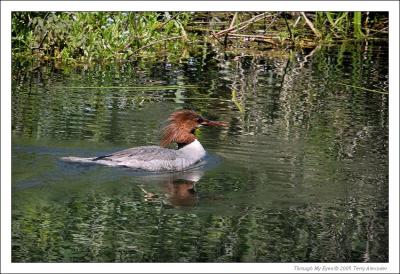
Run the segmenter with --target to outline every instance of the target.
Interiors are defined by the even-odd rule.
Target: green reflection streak
[[[382,94],[388,95],[389,93],[387,92],[375,90],[370,89],[362,87],[360,87],[352,85],[341,83],[338,82],[334,84],[344,85],[343,86],[351,87],[355,89],[358,89],[371,92]]]

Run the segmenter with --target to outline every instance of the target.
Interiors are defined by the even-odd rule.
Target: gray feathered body
[[[61,160],[72,162],[98,164],[110,166],[120,166],[151,171],[179,171],[184,170],[202,159],[207,154],[198,140],[196,140],[191,143],[178,150],[169,149],[156,146],[147,146],[132,148],[113,153],[111,154],[98,157],[87,158],[73,157],[65,157]]]

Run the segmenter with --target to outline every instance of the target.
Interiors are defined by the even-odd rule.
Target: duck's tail
[[[69,156],[70,157],[65,157],[59,158],[63,161],[69,162],[82,163],[95,163],[92,161],[96,158],[85,158]]]

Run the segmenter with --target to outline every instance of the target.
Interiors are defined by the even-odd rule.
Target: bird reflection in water
[[[162,190],[165,192],[161,195],[158,195],[154,193],[146,191],[142,184],[140,187],[144,193],[144,200],[148,202],[157,201],[161,200],[163,204],[168,205],[174,207],[193,207],[197,205],[199,200],[198,195],[195,188],[196,183],[199,181],[204,174],[204,171],[198,168],[187,170],[187,171],[176,173],[164,173],[150,176],[146,176],[146,178],[152,181],[159,181],[162,186]]]
[[[167,191],[166,196],[169,202],[172,206],[179,207],[191,207],[197,205],[198,201],[198,196],[195,189],[195,182],[181,179],[176,180],[168,183],[167,186]]]

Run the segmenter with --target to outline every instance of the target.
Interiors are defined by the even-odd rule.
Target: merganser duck
[[[180,110],[171,114],[168,119],[168,123],[162,131],[162,136],[160,146],[145,146],[128,149],[106,155],[91,158],[69,157],[63,157],[62,160],[72,162],[100,164],[110,166],[120,166],[151,171],[181,171],[186,169],[199,161],[205,157],[206,152],[201,144],[196,138],[194,133],[196,129],[202,126],[226,126],[225,122],[207,120],[193,111],[189,110]],[[172,143],[177,143],[179,149],[169,149],[165,147]]]

